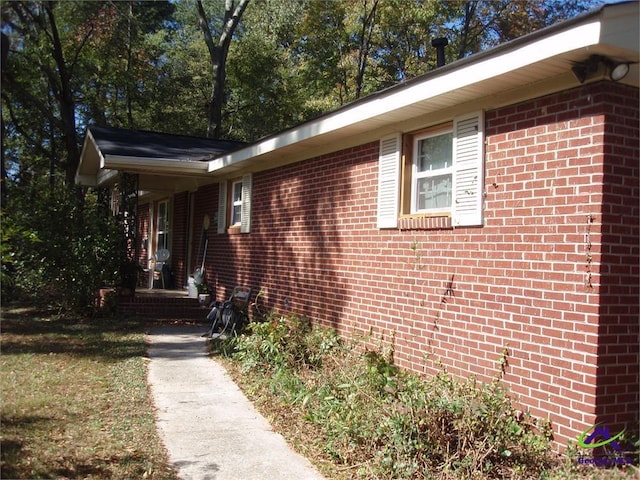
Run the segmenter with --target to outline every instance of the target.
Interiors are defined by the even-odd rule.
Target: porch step
[[[186,296],[176,296],[145,294],[140,294],[136,293],[133,297],[120,297],[118,304],[118,312],[122,314],[157,318],[162,319],[166,318],[192,320],[199,320],[206,323],[206,316],[209,311],[207,307],[202,307],[197,299]]]

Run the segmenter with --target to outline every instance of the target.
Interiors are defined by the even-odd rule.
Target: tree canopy
[[[64,284],[70,293],[80,279],[104,277],[93,271],[112,246],[97,240],[109,228],[103,221],[104,195],[75,187],[74,178],[80,155],[81,141],[88,125],[93,124],[248,141],[254,141],[373,92],[436,68],[436,53],[430,42],[434,37],[447,37],[446,61],[451,62],[576,15],[602,2],[595,0],[275,0],[73,1],[10,1],[2,3],[2,287],[20,289]],[[97,244],[87,247],[90,235]]]

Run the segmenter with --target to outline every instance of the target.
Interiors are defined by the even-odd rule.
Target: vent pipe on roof
[[[447,38],[441,37],[432,40],[431,45],[436,48],[437,56],[437,68],[442,67],[445,63],[445,48],[448,44]]]

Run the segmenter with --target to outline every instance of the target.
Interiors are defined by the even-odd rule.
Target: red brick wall
[[[640,244],[639,143],[640,124],[638,110],[639,99],[637,89],[628,90],[615,84],[594,95],[595,99],[607,103],[604,113],[605,117],[604,141],[605,165],[602,173],[603,195],[601,238],[600,295],[601,299],[598,356],[598,379],[596,409],[598,421],[614,422],[620,427],[632,422],[638,428],[639,395],[640,347],[638,343],[640,316]]]
[[[293,311],[337,328],[345,334],[372,334],[394,342],[396,363],[417,372],[435,372],[437,359],[456,375],[474,374],[487,381],[498,372],[501,352],[509,352],[505,380],[522,405],[535,415],[552,420],[557,442],[563,445],[597,420],[624,421],[637,425],[638,397],[638,107],[637,90],[604,82],[486,113],[485,227],[421,230],[377,230],[376,223],[378,142],[374,142],[277,169],[253,174],[252,234],[212,235],[207,265],[221,299],[235,283],[264,289],[266,305],[282,311]],[[198,208],[216,209],[218,187],[198,191],[195,226],[204,213]]]
[[[207,236],[209,240],[207,248],[207,257],[205,262],[206,278],[207,283],[215,287],[219,269],[224,253],[220,252],[215,242],[216,238],[217,225],[215,221],[217,209],[218,195],[218,183],[200,188],[194,195],[193,199],[194,205],[193,230],[192,236],[193,242],[191,265],[191,275],[196,268],[200,268],[202,264],[205,242]],[[203,222],[205,214],[210,216],[210,223],[208,232],[203,232]]]

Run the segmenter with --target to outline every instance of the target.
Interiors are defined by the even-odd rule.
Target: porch
[[[198,299],[189,296],[187,289],[136,288],[134,296],[119,296],[117,309],[120,314],[132,315],[162,319],[170,319],[206,322],[206,316],[209,310],[207,306],[201,305]]]

